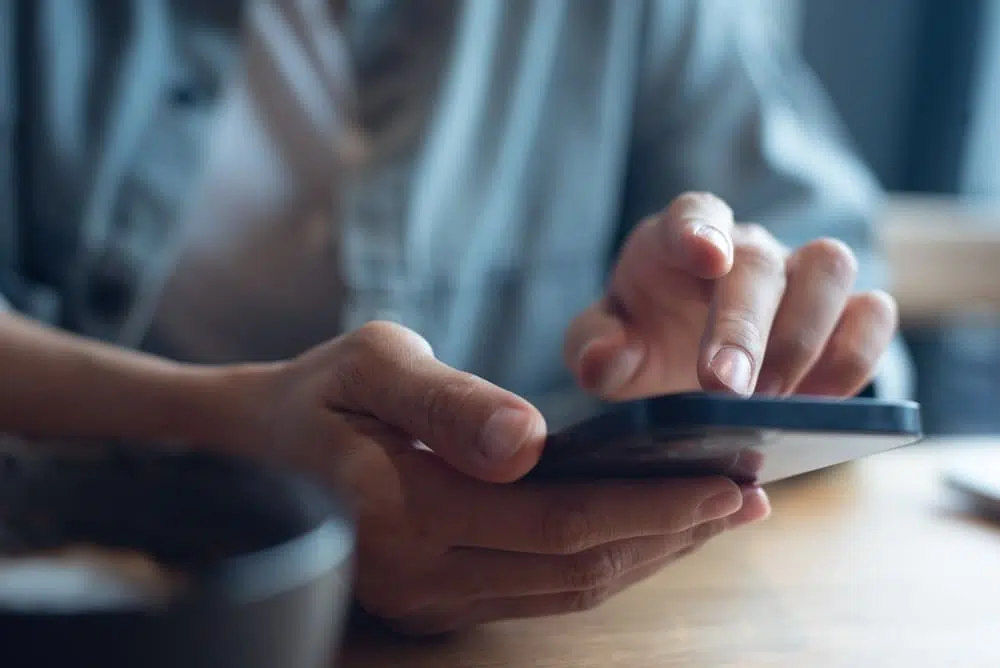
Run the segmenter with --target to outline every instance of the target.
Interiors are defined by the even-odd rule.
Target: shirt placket
[[[343,329],[349,331],[374,320],[392,321],[419,330],[418,313],[412,298],[417,289],[406,265],[406,237],[409,169],[403,161],[380,168],[347,190],[345,201],[340,258],[347,288],[342,310]]]

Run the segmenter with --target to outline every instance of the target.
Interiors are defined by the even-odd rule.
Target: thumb
[[[607,399],[614,399],[630,382],[639,371],[645,356],[645,349],[640,341],[630,340],[625,326],[613,307],[610,299],[606,298],[592,305],[572,322],[567,332],[564,348],[565,363],[573,373],[581,387]]]
[[[456,370],[438,361],[425,340],[409,329],[390,323],[371,323],[335,343],[333,386],[329,399],[331,408],[369,414],[422,442],[454,468],[468,475],[490,482],[510,482],[526,474],[537,462],[544,444],[546,425],[540,412],[525,400],[476,376]]]

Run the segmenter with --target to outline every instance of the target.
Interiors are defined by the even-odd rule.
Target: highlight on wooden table
[[[631,668],[809,666],[917,666],[963,668],[1000,666],[1000,646],[994,641],[1000,628],[1000,524],[973,512],[966,499],[946,484],[945,473],[953,463],[982,469],[981,461],[1000,461],[1000,438],[975,440],[935,440],[780,483],[770,488],[774,512],[768,521],[729,534],[595,610],[568,616],[496,624],[443,638],[407,641],[368,624],[353,627],[339,664],[344,668],[450,668],[540,666],[574,668],[625,666]]]

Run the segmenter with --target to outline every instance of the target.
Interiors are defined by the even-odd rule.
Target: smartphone
[[[765,484],[919,442],[922,438],[920,407],[916,402],[801,397],[771,398],[689,392],[605,406],[597,415],[549,434],[540,461],[526,479],[568,479],[587,480],[722,475],[741,483]]]

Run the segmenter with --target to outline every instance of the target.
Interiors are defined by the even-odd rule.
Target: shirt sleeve
[[[711,191],[731,205],[739,222],[759,222],[784,243],[793,248],[818,237],[831,236],[848,244],[859,258],[859,289],[883,287],[888,277],[878,253],[874,225],[884,196],[872,173],[854,151],[823,89],[792,47],[771,34],[743,0],[655,0],[650,3],[641,73],[637,82],[634,134],[630,154],[624,220],[633,222],[665,206],[675,196],[686,191]],[[910,372],[903,347],[897,342],[885,361],[876,385],[895,388],[893,394],[905,394]]]

